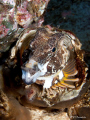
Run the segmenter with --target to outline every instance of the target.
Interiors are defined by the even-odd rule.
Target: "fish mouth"
[[[43,65],[39,63],[32,59],[33,60],[28,61],[30,62],[25,65],[26,68],[23,68],[22,66],[22,78],[26,84],[28,84],[35,83],[37,79],[41,76],[45,75],[47,71],[47,66],[49,62],[49,61],[44,64]],[[34,73],[34,74],[33,75],[33,73]]]
[[[67,64],[64,69],[60,69],[54,73],[52,73],[49,75],[47,75],[48,71],[47,67],[49,63],[49,61],[45,62],[47,63],[41,64],[39,63],[32,59],[27,63],[26,63],[25,67],[22,67],[22,78],[25,83],[29,85],[30,84],[34,83],[40,84],[40,80],[43,86],[43,88],[51,88],[55,89],[56,87],[69,88],[75,88],[75,82],[78,82],[79,80],[80,79],[76,77],[76,76],[78,72],[77,68],[76,70],[75,60],[70,60]],[[39,83],[38,82],[39,80]],[[43,81],[45,82],[42,82]]]

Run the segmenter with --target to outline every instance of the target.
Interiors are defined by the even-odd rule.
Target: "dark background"
[[[90,0],[50,0],[50,1],[48,5],[46,13],[44,18],[45,22],[44,20],[44,25],[49,24],[49,25],[57,27],[61,29],[70,30],[76,34],[76,35],[80,40],[82,44],[82,49],[86,50],[84,51],[89,51],[90,53]]]

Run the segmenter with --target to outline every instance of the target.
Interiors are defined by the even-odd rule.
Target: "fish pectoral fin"
[[[65,65],[64,71],[66,71],[66,72],[74,68],[75,66],[75,62],[77,62],[73,59],[74,60],[69,60],[69,61],[66,66]]]
[[[65,77],[74,76],[79,72],[75,69],[74,71],[68,72],[70,71],[67,72],[63,71],[63,73]]]
[[[71,60],[73,61],[69,62],[63,70],[64,75],[66,78],[70,76],[75,76],[78,72],[75,65],[75,60]]]
[[[68,62],[68,63],[62,71],[63,75],[64,75],[62,79],[59,80],[59,82],[53,85],[53,88],[59,87],[66,88],[75,88],[74,82],[80,81],[79,80],[79,78],[75,78],[75,75],[77,75],[78,71],[76,68],[76,63],[75,59],[73,59]]]

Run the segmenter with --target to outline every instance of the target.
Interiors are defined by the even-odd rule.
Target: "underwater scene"
[[[29,0],[0,0],[0,120],[90,120],[90,0]]]

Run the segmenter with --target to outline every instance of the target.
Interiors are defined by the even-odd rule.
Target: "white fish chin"
[[[41,76],[45,75],[45,74],[47,71],[47,66],[49,62],[47,62],[43,65],[42,66],[39,62],[38,65],[39,71],[38,71],[33,75],[30,74],[29,70],[25,71],[26,70],[22,70],[22,78],[25,82],[27,84],[31,83],[29,84],[36,82],[37,78]]]
[[[47,71],[47,66],[49,62],[50,61],[47,62],[43,65],[39,63],[37,64],[39,69],[39,71],[38,71],[33,75],[30,74],[29,70],[27,71],[22,70],[22,79],[24,80],[26,84],[31,84],[36,82],[36,80],[44,80],[45,82],[43,86],[43,88],[50,88],[52,86],[52,82],[55,76],[56,78],[57,74],[59,77],[59,79],[60,81],[63,77],[64,76],[62,71],[60,70],[59,70],[55,73],[49,76],[45,76],[45,75]]]

